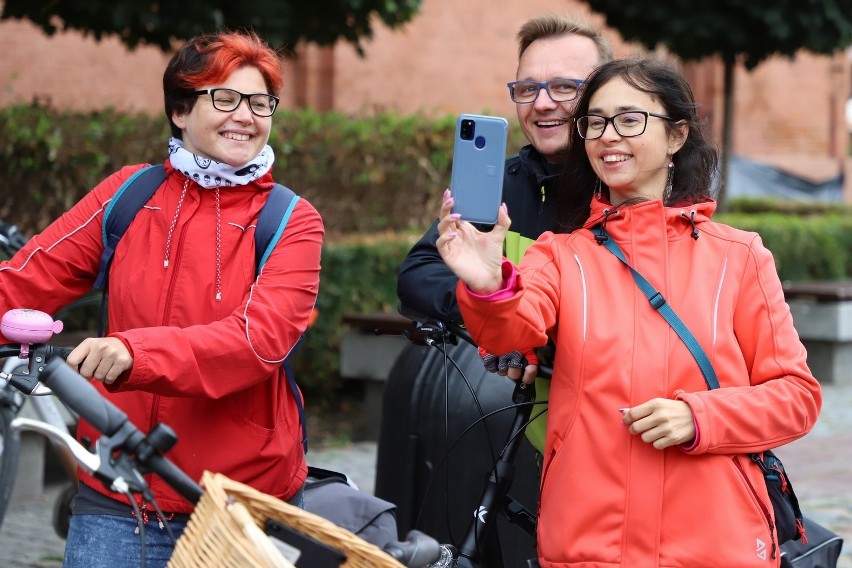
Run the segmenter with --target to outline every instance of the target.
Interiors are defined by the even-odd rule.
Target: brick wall
[[[420,14],[408,25],[394,32],[378,27],[373,40],[364,44],[366,56],[361,59],[348,44],[329,48],[298,46],[296,60],[284,60],[285,86],[281,95],[286,107],[310,106],[319,110],[335,109],[352,114],[379,109],[430,115],[484,112],[515,118],[515,111],[504,84],[514,78],[517,57],[514,37],[520,24],[530,17],[556,10],[581,17],[602,28],[604,21],[578,0],[531,0],[502,4],[497,11],[492,0],[424,0]],[[843,107],[852,94],[852,61],[848,52],[829,57],[800,53],[794,59],[773,58],[750,72],[737,69],[732,153],[783,167],[797,174],[821,181],[847,170],[847,199],[852,192],[852,171],[848,170],[849,136],[846,130]],[[115,38],[96,42],[77,33],[60,33],[48,38],[28,22],[4,21],[0,25],[0,106],[40,99],[62,108],[85,110],[109,106],[125,111],[162,113],[161,75],[169,56],[147,46],[128,52]],[[718,140],[722,132],[722,67],[713,59],[683,66]],[[621,41],[615,31],[606,30],[620,56],[637,52],[637,48]]]

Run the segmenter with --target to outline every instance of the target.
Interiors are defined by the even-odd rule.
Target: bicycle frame
[[[23,405],[29,403],[32,407],[39,421],[46,423],[60,431],[70,434],[66,421],[61,411],[59,403],[51,396],[37,396],[23,397],[9,383],[3,382],[0,385],[0,396],[15,399],[16,415],[20,413]],[[77,471],[77,463],[73,456],[64,445],[55,443],[51,440],[52,447],[57,454],[64,471],[69,477],[71,481],[76,481]],[[27,364],[26,360],[19,359],[16,353],[7,356],[0,351],[0,357],[6,357],[0,372],[11,375],[15,369]]]

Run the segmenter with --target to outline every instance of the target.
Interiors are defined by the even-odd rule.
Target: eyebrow
[[[617,107],[616,108],[616,112],[613,114],[617,114],[622,112],[631,111],[645,111],[638,106],[632,105],[622,105]],[[587,111],[594,114],[597,113],[601,113],[604,111],[599,107],[591,108]]]

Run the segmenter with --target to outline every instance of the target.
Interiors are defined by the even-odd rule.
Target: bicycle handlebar
[[[436,540],[420,531],[412,530],[406,536],[406,541],[401,541],[393,542],[386,545],[383,550],[392,557],[406,566],[418,567],[432,565],[441,558],[441,546]]]
[[[193,504],[197,503],[203,491],[199,485],[169,460],[157,452],[157,448],[128,420],[127,415],[102,396],[92,384],[64,363],[54,358],[48,362],[41,374],[41,381],[82,418],[91,424],[107,438],[120,437],[122,441],[126,441],[126,449],[134,453],[138,462],[148,471],[155,473]]]

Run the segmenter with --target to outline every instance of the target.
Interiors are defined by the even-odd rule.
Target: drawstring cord
[[[141,518],[143,525],[147,525],[149,521],[149,512],[152,512],[156,519],[157,519],[160,530],[165,530],[164,520],[166,522],[172,521],[176,514],[174,513],[165,514],[162,518],[159,512],[148,509],[146,504],[143,504],[138,515],[135,510],[131,510],[131,515],[135,518]],[[135,534],[139,534],[140,530],[138,524],[134,531]]]
[[[215,298],[217,302],[222,300],[221,281],[221,215],[220,192],[218,186],[215,190],[215,197],[216,217],[217,221],[216,226],[216,249],[215,253],[216,267],[216,293]]]
[[[168,232],[166,246],[164,262],[164,269],[169,267],[170,250],[172,238],[179,216],[190,181],[190,179],[186,177],[176,210]]]
[[[617,213],[617,210],[613,211],[607,208],[603,213],[603,221],[597,225],[598,231],[595,235],[595,239],[598,244],[601,245],[608,240],[609,237],[605,229],[606,224],[610,215]]]
[[[215,190],[216,224],[215,235],[216,244],[215,255],[216,288],[215,297],[216,302],[221,301],[222,297],[221,278],[221,207],[220,190],[217,186]],[[178,204],[168,231],[165,253],[164,264],[164,269],[169,268],[172,239],[179,217],[182,206],[191,180],[188,177],[184,182]]]
[[[684,218],[691,224],[692,228],[691,236],[695,240],[697,240],[699,236],[699,232],[697,228],[694,220],[696,213],[693,209],[687,217],[685,212],[681,211],[680,215]]]

